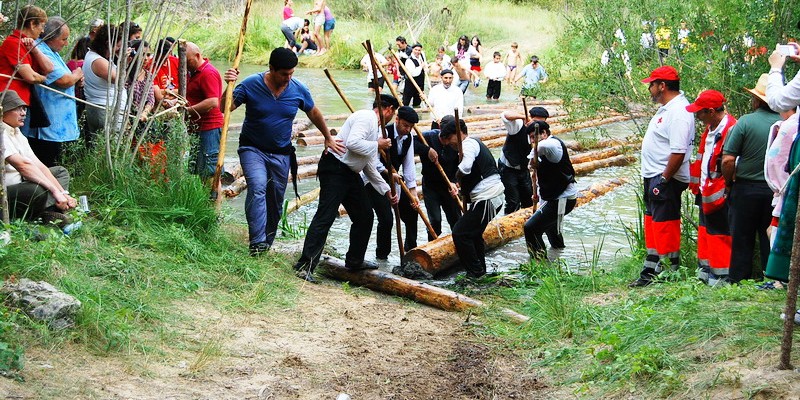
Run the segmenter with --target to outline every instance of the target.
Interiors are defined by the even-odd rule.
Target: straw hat
[[[768,74],[765,73],[760,76],[755,87],[752,89],[745,88],[746,91],[759,98],[765,103],[769,103],[766,96],[766,89],[768,81]]]

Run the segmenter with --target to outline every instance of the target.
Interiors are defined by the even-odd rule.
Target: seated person
[[[23,218],[30,220],[40,219],[45,223],[56,223],[60,228],[69,223],[69,219],[63,212],[76,208],[77,202],[67,191],[70,178],[66,169],[62,166],[46,167],[33,153],[26,137],[21,133],[19,128],[24,125],[27,112],[27,105],[14,90],[1,92],[3,116],[2,126],[5,166],[5,186],[8,199],[10,217],[14,219]]]

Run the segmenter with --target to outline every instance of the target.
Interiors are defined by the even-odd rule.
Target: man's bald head
[[[192,42],[186,42],[186,48],[187,66],[190,71],[195,71],[203,64],[203,59],[200,48],[196,44]]]

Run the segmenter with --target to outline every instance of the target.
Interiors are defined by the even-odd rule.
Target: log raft
[[[414,262],[420,265],[422,269],[432,274],[440,272],[456,264],[458,259],[451,235],[442,235],[437,239],[407,251],[402,262]],[[485,230],[483,236],[487,250],[494,249],[522,236],[524,223],[533,214],[532,207],[528,207],[492,221]],[[586,189],[579,191],[576,207],[579,207],[597,198],[626,183],[627,179],[613,179],[606,182],[595,184]]]
[[[487,308],[486,304],[480,301],[456,292],[403,277],[387,272],[379,270],[351,271],[344,267],[344,261],[327,255],[322,255],[318,268],[323,274],[334,279],[351,282],[380,292],[400,296],[424,304],[448,311],[463,311],[474,308]],[[520,324],[528,321],[530,318],[507,308],[500,311],[512,321]]]

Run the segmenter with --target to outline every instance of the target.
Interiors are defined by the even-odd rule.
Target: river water
[[[577,179],[579,189],[614,178],[627,178],[630,182],[575,210],[564,218],[563,231],[567,248],[559,253],[550,252],[550,258],[560,258],[566,268],[573,270],[584,270],[592,267],[593,259],[603,264],[630,253],[624,226],[635,224],[637,217],[636,188],[639,182],[638,165],[604,168]],[[347,109],[321,70],[297,68],[294,76],[308,86],[317,105],[325,115],[348,113]],[[359,71],[330,71],[354,107],[362,109],[370,107],[375,95],[366,90],[366,74]],[[500,271],[509,270],[529,261],[524,241],[521,237],[487,254],[487,265]],[[636,132],[636,125],[630,121],[558,136],[567,140],[579,136],[627,137]],[[328,246],[340,254],[347,252],[350,223],[348,217],[338,218],[331,229],[328,240]],[[227,215],[231,222],[244,223],[244,193],[227,201]],[[308,226],[317,207],[315,202],[299,209],[288,217],[289,222],[296,226]],[[485,104],[485,87],[469,88],[465,97],[466,105]],[[238,164],[236,153],[238,137],[234,135],[227,140],[226,165]],[[317,180],[312,177],[298,181],[298,189],[301,195],[319,186]],[[322,146],[297,147],[298,157],[319,154]],[[263,71],[265,67],[250,65],[240,66],[241,77]],[[504,87],[500,102],[513,102],[517,97],[513,90]],[[399,265],[400,259],[393,239],[393,252],[389,255],[388,267]],[[424,224],[419,220],[417,236],[419,245],[425,243],[427,239]],[[232,113],[231,122],[241,122],[245,111],[241,108]],[[365,257],[369,260],[374,260],[375,244],[373,239]],[[227,64],[214,62],[220,71],[225,71]],[[292,199],[293,193],[290,183],[285,198]],[[442,233],[449,233],[449,227],[445,220]],[[499,157],[500,148],[493,149],[494,157]],[[304,113],[300,112],[297,117],[305,117]],[[337,121],[332,125],[339,125],[342,121]]]

